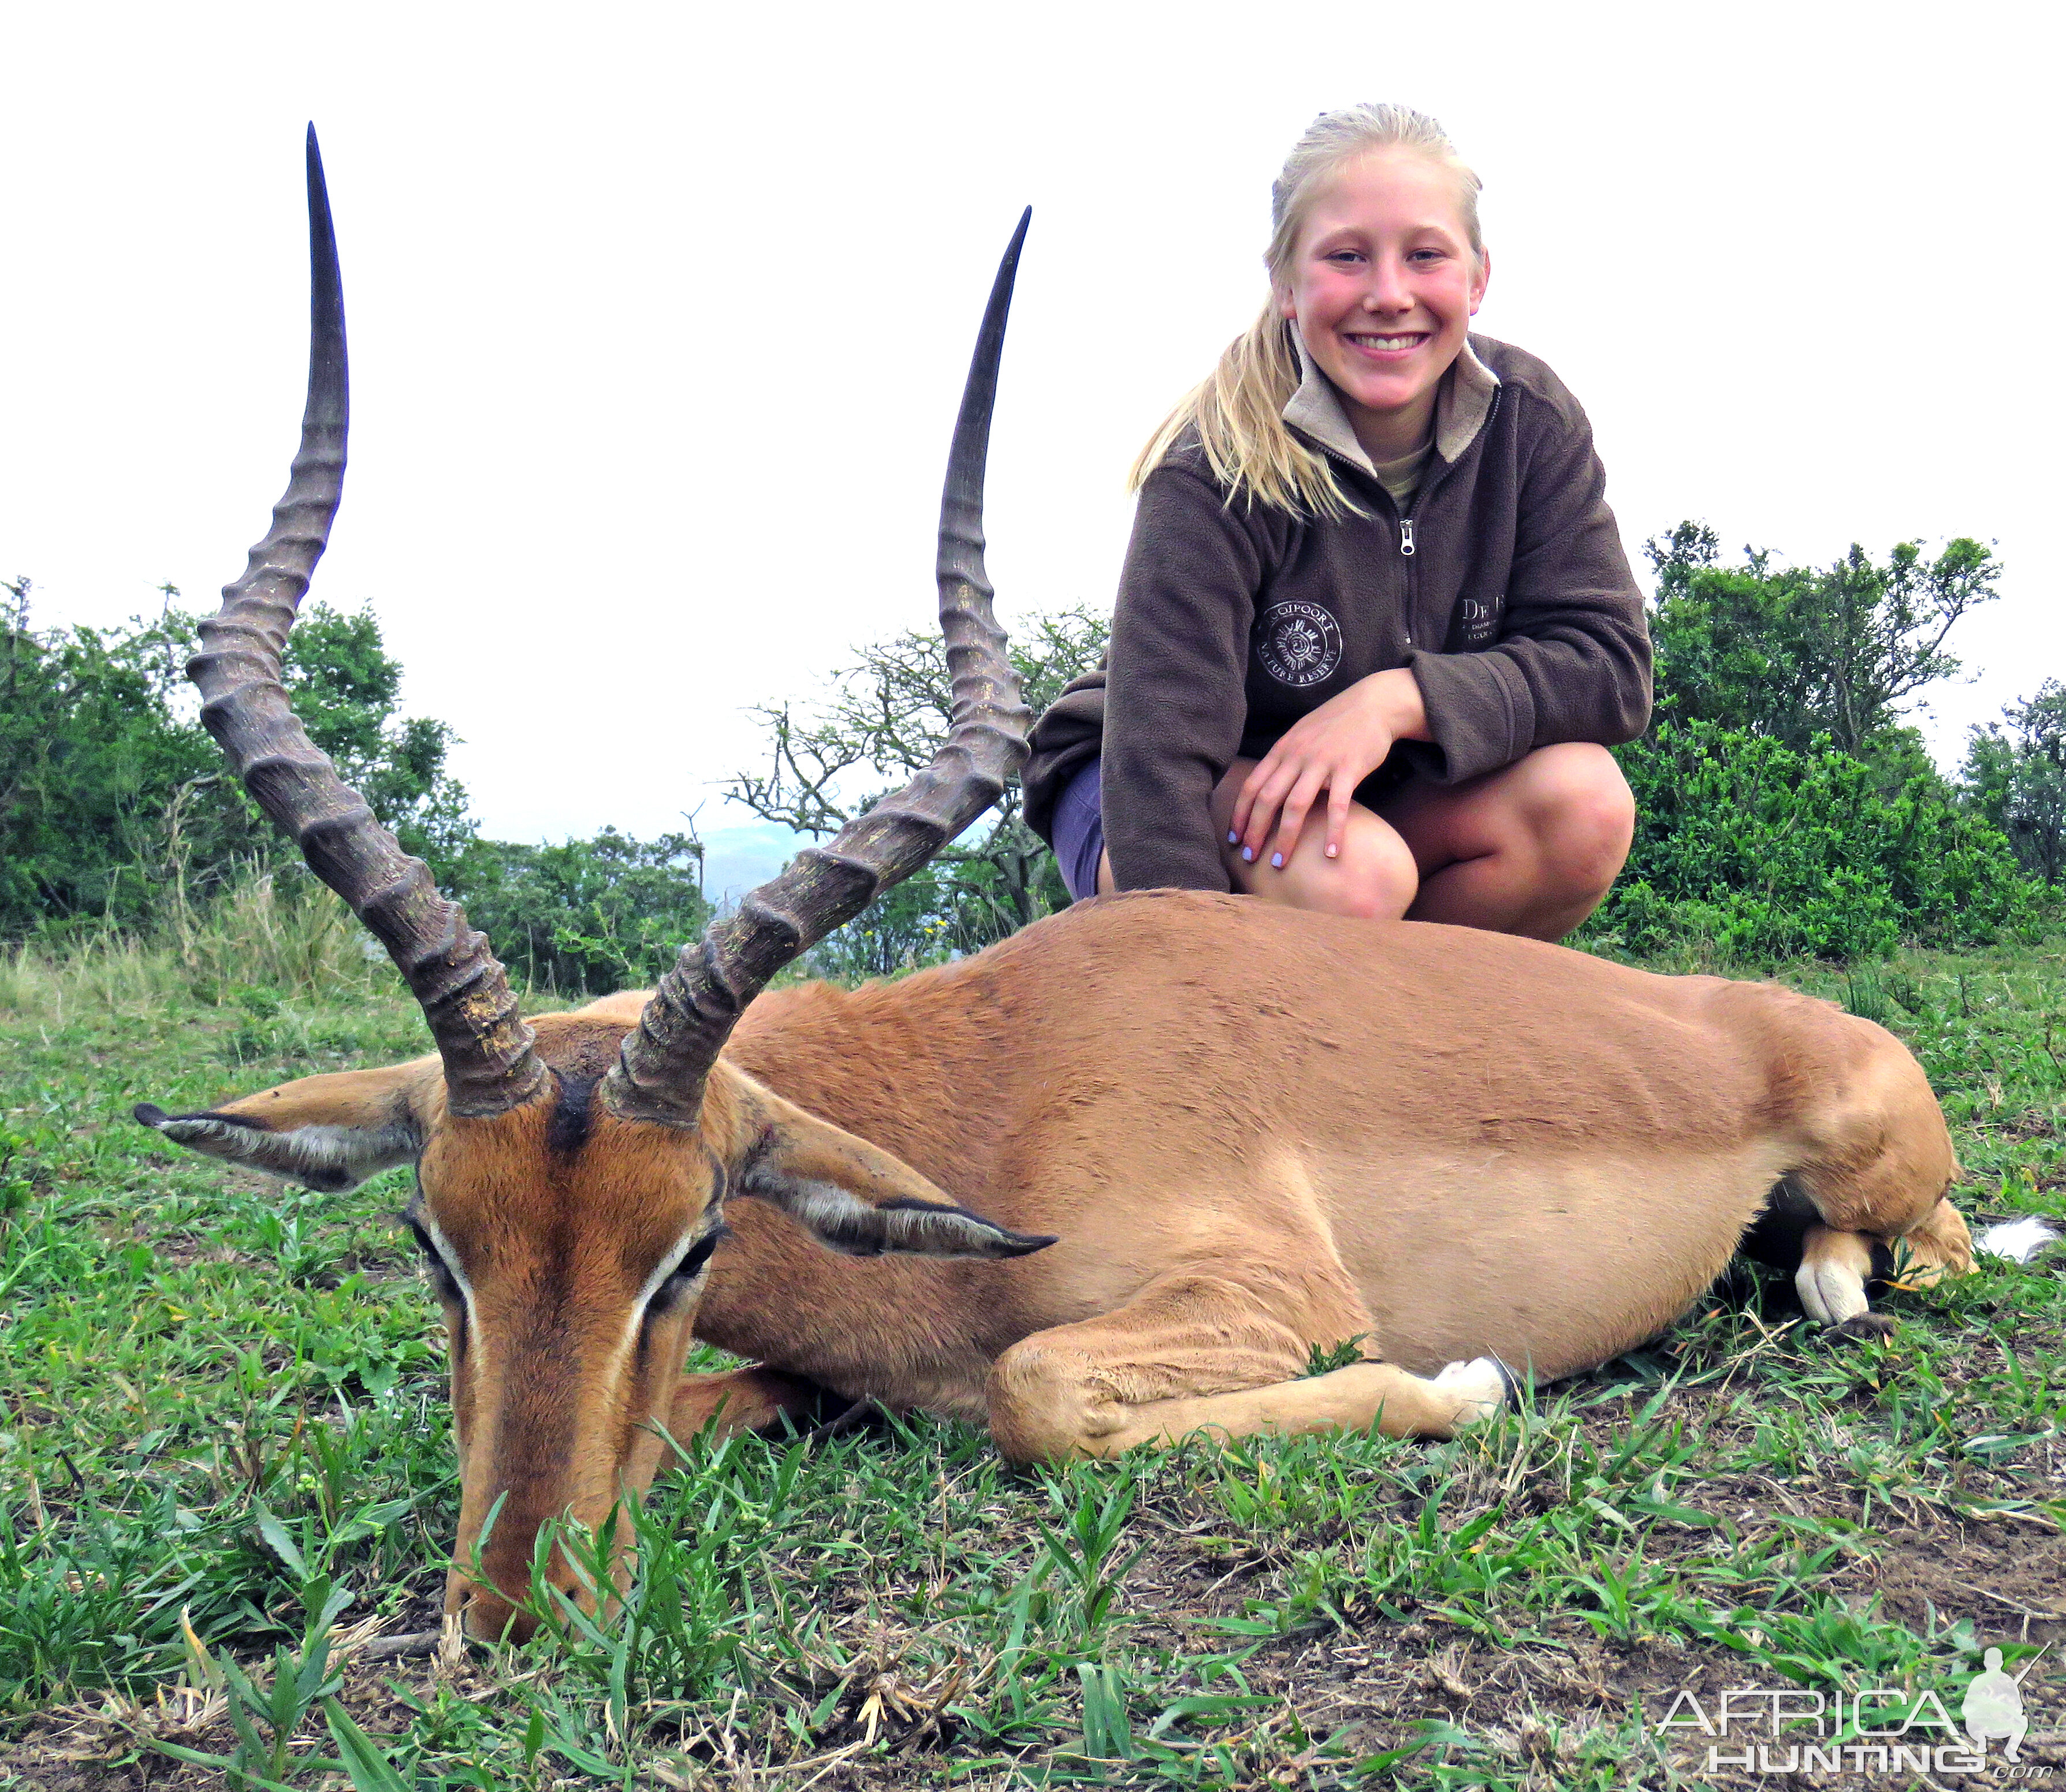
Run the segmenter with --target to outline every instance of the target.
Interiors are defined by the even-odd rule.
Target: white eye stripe
[[[473,1293],[458,1256],[447,1237],[442,1232],[427,1207],[419,1203],[409,1215],[433,1246],[440,1263],[464,1296],[471,1321]]]
[[[408,1216],[431,1244],[444,1270],[460,1291],[465,1317],[465,1338],[471,1345],[464,1352],[468,1375],[478,1377],[480,1353],[479,1345],[480,1333],[475,1308],[474,1293],[457,1255],[426,1204],[419,1199],[411,1207]]]
[[[663,1257],[642,1286],[634,1300],[634,1321],[640,1317],[654,1295],[676,1271],[689,1255],[708,1235],[705,1229],[697,1226],[684,1235],[674,1249]]]

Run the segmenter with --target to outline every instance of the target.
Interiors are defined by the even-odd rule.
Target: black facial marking
[[[545,1142],[549,1152],[557,1157],[571,1157],[579,1153],[589,1139],[593,1121],[593,1100],[599,1078],[556,1074],[559,1098],[547,1126]]]

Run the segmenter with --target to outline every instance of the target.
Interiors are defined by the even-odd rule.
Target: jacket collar
[[[1457,358],[1444,378],[1437,393],[1433,447],[1444,463],[1453,464],[1471,445],[1488,418],[1501,381],[1477,356],[1468,336]],[[1290,330],[1302,365],[1302,382],[1282,411],[1283,419],[1332,454],[1375,478],[1375,468],[1355,435],[1338,390],[1314,362],[1294,322]]]

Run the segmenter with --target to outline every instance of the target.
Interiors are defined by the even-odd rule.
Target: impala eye
[[[666,1279],[661,1284],[648,1302],[646,1316],[650,1318],[664,1315],[678,1302],[703,1272],[719,1242],[727,1235],[728,1228],[719,1225],[695,1244]]]
[[[456,1276],[423,1225],[414,1217],[406,1213],[403,1216],[423,1254],[433,1284],[441,1300],[455,1305],[462,1300],[462,1292]]]

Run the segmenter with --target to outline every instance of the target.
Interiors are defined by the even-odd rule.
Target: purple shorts
[[[1058,800],[1053,818],[1053,845],[1065,885],[1073,900],[1082,900],[1096,893],[1098,870],[1104,845],[1101,814],[1101,790],[1099,759],[1092,758],[1070,779]]]

